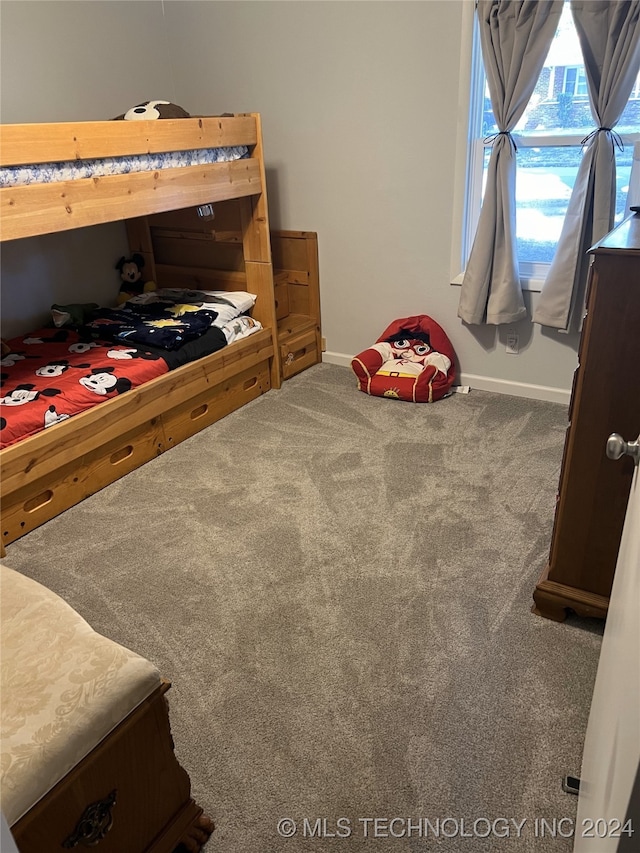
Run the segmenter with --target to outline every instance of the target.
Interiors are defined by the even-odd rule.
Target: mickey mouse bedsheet
[[[1,361],[0,416],[0,447],[5,447],[25,438],[165,373],[169,370],[166,360],[139,347],[131,347],[83,338],[74,330],[45,328],[24,336],[7,341],[10,351]]]

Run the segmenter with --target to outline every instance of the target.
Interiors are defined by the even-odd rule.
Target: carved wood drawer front
[[[315,330],[311,330],[303,334],[294,337],[282,344],[280,348],[283,377],[286,379],[316,363],[319,361],[319,357],[316,334]]]

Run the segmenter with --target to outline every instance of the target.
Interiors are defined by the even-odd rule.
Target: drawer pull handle
[[[208,404],[205,403],[193,410],[190,415],[191,420],[195,420],[200,417],[207,413],[209,408]]]
[[[307,346],[301,348],[294,352],[289,351],[286,357],[285,364],[288,365],[292,364],[295,360],[300,358],[304,356],[307,351]]]
[[[133,453],[134,448],[130,444],[121,448],[113,453],[110,458],[110,462],[112,465],[116,465],[131,456]]]
[[[53,493],[51,490],[47,490],[25,502],[23,506],[25,512],[31,513],[40,508],[51,501],[53,497]]]
[[[104,799],[91,804],[86,808],[79,820],[73,832],[63,841],[62,846],[66,849],[71,849],[81,845],[87,847],[95,846],[104,838],[111,828],[113,823],[112,809],[116,802],[116,790],[114,790]]]

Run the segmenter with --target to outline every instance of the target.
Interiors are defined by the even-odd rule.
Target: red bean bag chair
[[[371,395],[387,397],[412,402],[434,402],[449,393],[455,379],[455,352],[446,334],[437,322],[427,315],[417,316],[395,320],[382,334],[374,344],[354,357],[350,365],[358,379],[360,390]]]

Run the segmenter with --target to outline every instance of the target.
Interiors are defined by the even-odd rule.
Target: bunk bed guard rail
[[[9,240],[115,221],[188,206],[195,206],[260,194],[264,184],[259,115],[243,115],[152,121],[120,122],[115,121],[0,125],[0,239]],[[125,172],[98,174],[75,179],[51,180],[51,169],[40,169],[49,179],[26,185],[11,185],[10,169],[68,164],[78,167],[88,161],[126,160]],[[182,156],[160,169],[157,156],[184,152],[195,154],[195,165]],[[201,162],[204,151],[246,150],[211,162]],[[128,160],[151,156],[151,166],[145,171],[131,171]]]

